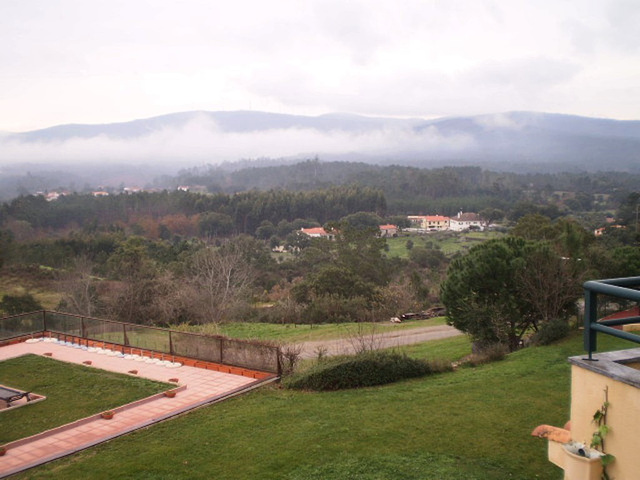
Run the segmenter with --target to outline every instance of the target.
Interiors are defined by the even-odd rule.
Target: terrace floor
[[[4,477],[77,452],[116,437],[161,421],[190,410],[248,390],[266,381],[249,377],[189,366],[170,367],[137,359],[128,359],[99,352],[92,352],[55,343],[41,341],[33,343],[26,342],[0,347],[0,361],[27,354],[49,355],[54,359],[77,364],[84,364],[89,368],[97,368],[131,375],[130,371],[137,370],[136,375],[163,382],[174,383],[178,394],[173,398],[167,397],[162,393],[113,409],[116,413],[112,420],[103,419],[99,414],[23,439],[7,444],[7,453],[0,457],[0,478]]]

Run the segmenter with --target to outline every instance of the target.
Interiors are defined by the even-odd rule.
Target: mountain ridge
[[[251,158],[294,158],[318,156],[326,160],[353,159],[383,164],[396,163],[424,167],[437,166],[447,163],[480,165],[496,169],[526,168],[528,164],[557,169],[564,165],[570,169],[598,170],[605,166],[617,170],[638,170],[640,166],[640,120],[620,120],[553,113],[518,111],[470,116],[443,117],[434,119],[375,117],[344,113],[332,113],[314,116],[254,111],[214,111],[196,110],[173,113],[128,121],[102,124],[67,124],[19,133],[0,135],[0,146],[39,148],[38,153],[43,160],[58,151],[58,159],[67,152],[60,147],[84,141],[87,145],[80,153],[70,151],[82,159],[115,162],[124,158],[129,162],[182,162],[182,166],[204,162],[215,163]],[[117,157],[108,149],[115,144]]]

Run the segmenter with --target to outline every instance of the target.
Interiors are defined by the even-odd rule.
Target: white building
[[[467,213],[459,212],[456,216],[450,217],[449,222],[449,229],[458,232],[471,229],[484,230],[485,223],[479,215],[475,213]]]

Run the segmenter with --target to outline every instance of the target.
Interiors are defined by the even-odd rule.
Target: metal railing
[[[10,340],[16,338],[48,334],[55,336],[66,336],[123,347],[139,349],[173,356],[182,357],[279,374],[281,369],[281,352],[279,347],[262,342],[227,338],[222,336],[193,333],[103,319],[50,311],[39,311],[26,314],[16,315],[0,319],[0,341]]]
[[[598,296],[603,295],[625,301],[640,302],[640,291],[636,289],[640,284],[640,276],[623,278],[589,281],[584,284],[585,296],[584,339],[584,347],[589,353],[588,360],[593,360],[592,354],[597,348],[597,334],[602,333],[637,343],[640,343],[640,335],[617,329],[612,327],[636,323],[640,323],[640,316],[631,316],[598,321]]]

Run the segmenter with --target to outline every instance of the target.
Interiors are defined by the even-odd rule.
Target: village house
[[[434,231],[449,230],[449,217],[438,215],[428,215],[426,216],[409,216],[407,217],[411,223],[412,227],[427,231]]]
[[[304,234],[310,237],[315,238],[325,238],[331,240],[335,239],[335,234],[332,232],[327,232],[324,228],[320,227],[314,227],[310,228],[303,228],[299,231]]]
[[[460,212],[455,216],[450,218],[449,223],[449,229],[458,232],[463,231],[471,229],[480,230],[484,230],[485,223],[479,215],[475,213],[466,213]]]
[[[395,225],[389,224],[385,224],[387,225],[381,225],[379,226],[380,232],[380,236],[383,237],[393,237],[397,235],[398,231],[398,227]]]

